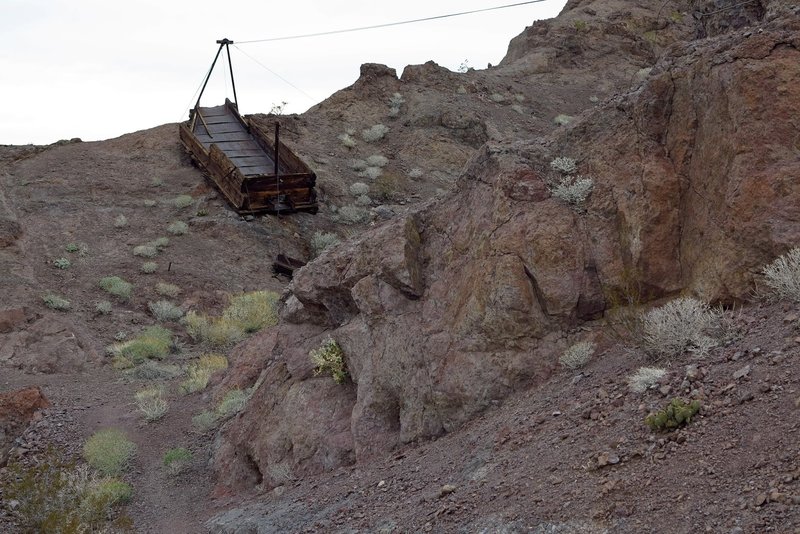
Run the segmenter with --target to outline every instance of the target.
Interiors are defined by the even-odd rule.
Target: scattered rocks
[[[746,366],[739,369],[733,373],[733,377],[735,380],[739,380],[749,375],[751,371],[751,365],[746,365]]]

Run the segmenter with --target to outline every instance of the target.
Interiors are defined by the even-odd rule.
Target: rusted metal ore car
[[[213,107],[197,107],[192,111],[190,120],[180,125],[180,139],[196,163],[205,170],[238,213],[307,211],[316,212],[317,208],[315,189],[316,176],[306,164],[285,145],[280,140],[278,122],[272,140],[265,130],[239,115],[234,103],[227,99],[224,105]]]

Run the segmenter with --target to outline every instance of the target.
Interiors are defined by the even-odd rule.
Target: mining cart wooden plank
[[[250,139],[250,135],[245,132],[233,132],[235,133],[230,133],[214,135],[213,138],[205,134],[195,134],[198,139],[201,143],[210,145],[212,143],[216,143],[220,141],[245,141]]]

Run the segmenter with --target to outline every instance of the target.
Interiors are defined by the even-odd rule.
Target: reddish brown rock
[[[29,388],[0,394],[0,466],[5,465],[8,453],[17,437],[21,435],[37,411],[49,407],[50,403],[38,387]]]

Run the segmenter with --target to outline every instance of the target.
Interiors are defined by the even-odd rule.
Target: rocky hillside
[[[796,442],[798,309],[795,304],[754,304],[762,267],[800,242],[800,126],[800,9],[786,0],[653,2],[571,0],[557,19],[536,22],[512,40],[501,64],[457,74],[430,62],[397,72],[375,63],[362,66],[360,79],[301,116],[257,116],[267,126],[280,119],[285,138],[319,174],[320,214],[238,218],[182,152],[173,124],[99,143],[64,142],[48,147],[0,147],[0,370],[0,458],[35,466],[50,445],[78,459],[82,444],[97,428],[119,427],[139,446],[138,457],[125,478],[136,491],[126,510],[138,531],[332,532],[789,532],[800,522]],[[187,395],[181,383],[205,353],[180,321],[157,319],[150,304],[163,297],[159,284],[173,285],[179,310],[220,315],[231,295],[262,288],[280,292],[280,322],[225,351],[231,367],[210,377],[207,388]],[[653,361],[639,348],[630,320],[640,310],[682,294],[738,311],[725,314],[725,331],[705,358],[689,353],[658,363],[668,371],[645,393],[630,391],[626,376]],[[114,370],[105,348],[153,324],[165,324],[174,335],[161,386],[171,407],[164,419],[147,425],[131,407],[136,390],[151,383],[128,370]],[[670,434],[653,433],[641,421],[680,394],[703,405],[692,425]],[[341,346],[348,376],[342,385],[316,372],[308,354],[329,340]],[[243,408],[198,431],[191,418],[220,404],[230,392],[247,392]],[[566,349],[583,340],[595,343],[595,357],[581,372],[564,372],[557,361]],[[164,473],[163,452],[179,444],[195,453],[190,468],[177,478]],[[311,261],[290,281],[272,275],[269,261],[280,252]],[[100,290],[97,280],[113,274],[133,282],[133,296],[117,300]],[[2,498],[0,530],[18,529],[19,504]],[[135,249],[161,240],[149,267]],[[321,251],[316,240],[325,232],[340,242]],[[68,308],[54,309],[53,295],[69,301]],[[10,473],[1,468],[0,498]]]

